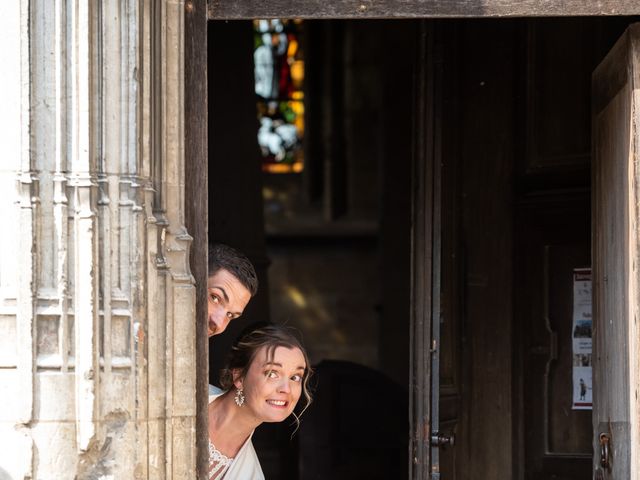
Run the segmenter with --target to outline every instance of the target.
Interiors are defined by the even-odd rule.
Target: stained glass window
[[[304,164],[302,142],[304,131],[304,96],[303,92],[304,72],[304,58],[301,46],[302,28],[302,20],[254,20],[254,52],[255,86],[259,127],[257,135],[262,157],[263,171],[273,173],[300,173]]]

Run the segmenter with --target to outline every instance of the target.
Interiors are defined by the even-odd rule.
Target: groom
[[[208,280],[207,284],[208,306],[208,337],[223,333],[230,321],[239,317],[252,297],[257,293],[258,281],[254,267],[246,256],[233,248],[223,244],[215,244],[209,248],[208,259]]]

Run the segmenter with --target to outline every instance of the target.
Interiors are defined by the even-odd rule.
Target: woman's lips
[[[288,404],[288,402],[284,400],[266,400],[267,403],[272,406],[276,408],[286,408]]]

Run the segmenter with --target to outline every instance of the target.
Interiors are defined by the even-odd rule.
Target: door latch
[[[608,470],[610,469],[610,461],[611,463],[610,454],[610,438],[609,434],[605,433],[600,433],[599,437],[600,447],[600,464],[603,469]]]
[[[455,442],[455,434],[445,434],[437,432],[433,432],[431,436],[431,447],[441,447],[454,446]]]

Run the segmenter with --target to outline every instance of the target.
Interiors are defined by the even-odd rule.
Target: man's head
[[[208,333],[210,337],[222,333],[226,328],[229,322],[242,314],[251,297],[257,293],[258,281],[254,267],[245,255],[230,247],[222,244],[215,244],[209,250],[208,257]]]

